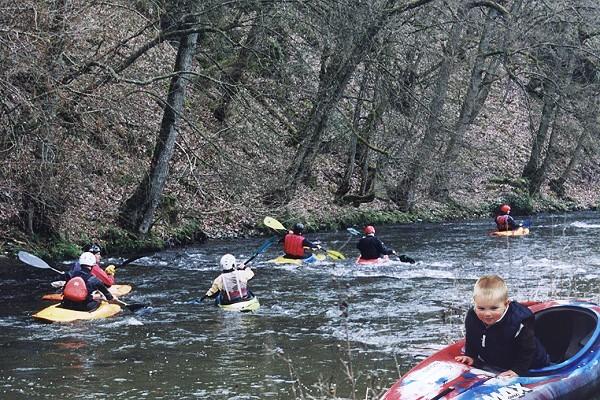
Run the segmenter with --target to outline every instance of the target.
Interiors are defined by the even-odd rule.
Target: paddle
[[[404,254],[399,255],[395,254],[399,261],[406,263],[410,263],[412,264],[416,263],[416,260]],[[361,233],[357,230],[353,228],[347,228],[347,231],[351,234],[355,236],[361,236]]]
[[[523,221],[521,224],[522,227],[525,228],[530,228],[532,225],[532,220],[530,219]]]
[[[49,269],[54,271],[60,274],[65,274],[65,272],[56,269],[52,267],[40,258],[34,255],[24,251],[19,251],[18,256],[19,260],[28,265],[38,268],[45,269]]]
[[[124,302],[119,299],[115,298],[113,298],[113,302],[114,302],[118,304],[132,312],[138,311],[139,310],[148,306],[147,304],[139,303],[128,303]]]
[[[263,221],[264,225],[274,230],[278,233],[281,234],[288,231],[280,222],[275,219],[271,217],[265,217]],[[341,252],[333,250],[326,249],[325,247],[321,246],[323,251],[325,251],[328,256],[335,260],[342,260],[346,258]]]
[[[263,253],[277,240],[277,236],[273,236],[265,241],[256,251],[252,256],[243,263],[243,265],[247,265],[259,255]]]

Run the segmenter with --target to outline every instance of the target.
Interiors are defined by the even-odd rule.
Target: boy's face
[[[500,319],[504,313],[508,305],[509,301],[507,300],[501,300],[490,298],[474,297],[474,309],[477,316],[486,326],[492,325]]]

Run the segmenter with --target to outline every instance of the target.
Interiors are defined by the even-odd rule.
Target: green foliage
[[[207,239],[207,235],[202,231],[200,227],[200,223],[196,220],[188,221],[182,226],[174,231],[171,237],[170,242],[175,245],[180,245],[203,242]]]
[[[154,234],[150,234],[146,236],[139,236],[121,228],[114,226],[110,226],[101,236],[102,240],[107,253],[111,254],[126,253],[131,253],[143,251],[157,251],[165,248],[165,242]]]
[[[50,247],[48,256],[52,259],[56,259],[77,258],[81,253],[81,246],[74,243],[68,242],[61,238]]]

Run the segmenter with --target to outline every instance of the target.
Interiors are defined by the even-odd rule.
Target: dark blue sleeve
[[[385,245],[381,240],[377,238],[377,248],[380,254],[389,255],[393,254],[393,250],[385,246]]]
[[[304,237],[303,244],[304,247],[315,248],[318,246],[310,241],[309,241],[305,238]]]
[[[477,317],[472,307],[467,313],[465,320],[465,330],[466,334],[465,341],[465,355],[469,356],[475,360],[478,358],[479,352],[479,345],[481,338],[479,334],[479,330],[476,323]]]
[[[96,290],[100,291],[106,298],[108,300],[112,300],[113,296],[107,288],[99,279],[94,276],[88,280],[89,289],[93,291]]]

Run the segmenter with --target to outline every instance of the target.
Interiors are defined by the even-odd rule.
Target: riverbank
[[[596,209],[589,206],[548,197],[534,200],[526,196],[513,196],[507,196],[500,201],[486,202],[474,205],[453,203],[449,204],[430,202],[421,205],[412,212],[403,212],[395,210],[384,201],[376,201],[369,208],[343,207],[332,207],[315,209],[296,207],[289,207],[285,210],[268,210],[263,213],[249,213],[245,220],[225,222],[218,226],[211,226],[210,230],[205,229],[206,224],[194,219],[174,225],[162,225],[145,237],[139,236],[110,224],[105,226],[99,225],[97,230],[91,235],[82,233],[44,239],[28,237],[16,229],[12,229],[12,236],[4,237],[0,246],[1,253],[8,257],[14,257],[19,250],[24,250],[50,260],[62,260],[77,257],[81,251],[81,247],[90,242],[99,242],[104,248],[107,256],[128,258],[172,248],[200,244],[210,240],[265,236],[271,234],[270,230],[262,224],[262,219],[267,215],[275,217],[286,226],[291,226],[296,222],[300,221],[305,225],[307,232],[331,231],[370,224],[378,226],[392,224],[405,224],[419,222],[434,223],[438,222],[459,221],[482,218],[491,218],[496,207],[503,201],[511,204],[514,216],[518,218],[534,214],[578,211]]]

